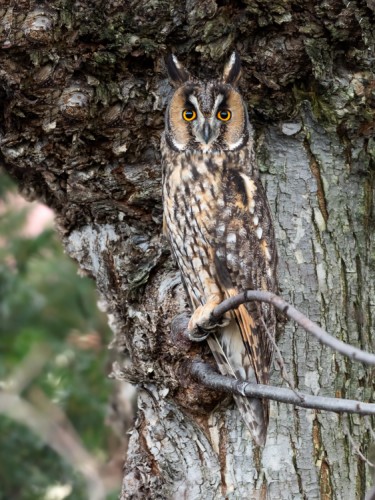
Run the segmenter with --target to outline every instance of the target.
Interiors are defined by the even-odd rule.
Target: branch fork
[[[192,362],[190,370],[193,377],[202,384],[212,389],[253,398],[264,398],[301,407],[341,413],[353,413],[361,415],[375,415],[375,404],[352,400],[315,396],[298,392],[292,389],[252,383],[227,376],[220,375],[207,364],[197,360]],[[302,313],[275,294],[265,291],[252,290],[243,292],[220,303],[213,311],[211,317],[213,323],[218,323],[225,313],[236,308],[240,305],[250,301],[259,301],[271,304],[291,319],[295,321],[323,344],[355,361],[375,366],[375,355],[345,343],[333,337]]]

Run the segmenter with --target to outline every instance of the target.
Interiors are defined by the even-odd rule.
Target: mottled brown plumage
[[[180,270],[194,311],[188,327],[193,337],[203,332],[211,332],[207,340],[222,373],[264,384],[269,382],[269,369],[272,357],[272,345],[265,331],[265,325],[271,335],[275,334],[275,312],[269,305],[254,303],[240,306],[218,327],[210,323],[210,314],[213,308],[224,299],[247,289],[277,290],[276,266],[277,260],[274,232],[268,204],[263,187],[259,179],[253,148],[252,130],[242,98],[235,86],[240,74],[239,56],[234,52],[225,68],[222,80],[206,82],[193,79],[173,55],[167,63],[170,78],[176,90],[169,104],[166,115],[166,126],[161,145],[164,171],[163,180],[164,228]],[[257,444],[264,445],[268,421],[268,401],[235,397],[238,407]]]

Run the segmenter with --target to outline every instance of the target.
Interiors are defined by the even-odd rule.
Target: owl
[[[188,327],[191,338],[197,340],[206,339],[222,374],[261,384],[268,384],[273,347],[271,337],[275,336],[276,319],[274,309],[267,304],[251,302],[240,306],[221,320],[219,324],[212,324],[211,313],[220,302],[243,291],[254,289],[277,292],[277,255],[273,225],[267,198],[259,178],[253,146],[253,132],[244,101],[237,87],[241,71],[240,57],[235,51],[225,66],[221,79],[202,81],[191,76],[174,55],[170,55],[166,62],[170,80],[175,89],[166,111],[165,128],[162,138],[164,231],[169,241],[191,304],[192,314]],[[262,447],[265,443],[269,416],[269,404],[267,400],[251,399],[236,395],[234,397],[240,412],[256,444]]]

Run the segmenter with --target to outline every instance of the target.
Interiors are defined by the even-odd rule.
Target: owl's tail
[[[223,375],[228,375],[241,380],[247,380],[253,383],[257,383],[255,372],[245,347],[239,326],[233,318],[228,325],[219,329],[218,333],[210,335],[207,340],[220,370]],[[255,442],[259,446],[264,446],[266,440],[269,417],[269,403],[267,400],[255,399],[251,399],[234,394],[234,398],[242,417],[252,436]]]

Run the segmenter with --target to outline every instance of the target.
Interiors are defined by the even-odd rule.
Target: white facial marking
[[[243,137],[241,137],[238,141],[232,144],[231,145],[229,149],[232,150],[236,149],[237,148],[242,145],[243,141]]]
[[[253,222],[255,226],[257,226],[259,222],[259,217],[255,215],[253,219]]]
[[[185,145],[182,144],[176,141],[175,137],[171,136],[173,137],[171,138],[174,146],[175,146],[175,148],[181,151],[183,151],[185,149]]]
[[[263,232],[262,227],[258,227],[256,230],[256,232],[258,239],[261,239],[262,235]]]
[[[216,97],[215,102],[213,108],[215,112],[215,116],[216,115],[216,111],[218,107],[223,100],[224,99],[224,95],[222,94],[220,94]]]
[[[194,95],[190,95],[189,97],[189,101],[193,104],[198,114],[199,108],[199,104],[197,99]]]

